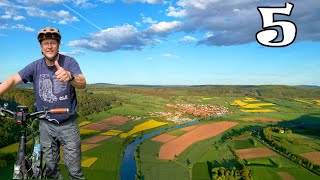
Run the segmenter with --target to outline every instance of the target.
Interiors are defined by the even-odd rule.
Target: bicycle
[[[53,121],[47,118],[48,114],[62,114],[69,113],[69,108],[58,108],[50,109],[44,108],[43,110],[29,113],[27,106],[17,106],[17,111],[15,112],[7,109],[8,105],[7,102],[2,108],[0,105],[0,117],[4,117],[9,119],[16,120],[19,124],[20,122],[22,127],[21,134],[17,155],[17,160],[14,165],[13,179],[40,179],[45,178],[45,164],[42,163],[42,153],[39,141],[39,136],[36,138],[35,133],[29,124],[37,120],[44,120]],[[31,136],[32,142],[32,147],[31,152],[28,156],[26,145],[28,141],[27,134],[27,129],[30,129]],[[7,117],[6,114],[12,115],[11,117]],[[29,119],[32,122],[28,122]]]

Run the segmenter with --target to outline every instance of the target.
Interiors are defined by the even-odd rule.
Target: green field
[[[249,167],[252,169],[253,175],[253,179],[259,179],[263,180],[272,179],[277,179],[281,180],[281,178],[278,173],[279,172],[285,172],[294,177],[297,179],[307,179],[314,180],[319,178],[320,177],[300,167],[294,163],[287,159],[281,156],[273,156],[275,157],[265,158],[252,159],[251,158]],[[280,168],[275,166],[274,162],[282,164]]]
[[[78,119],[82,121],[96,122],[114,116],[125,116],[131,120],[120,126],[113,126],[118,130],[128,132],[138,125],[152,119],[168,122],[167,125],[137,133],[135,138],[160,129],[164,130],[177,124],[168,121],[163,117],[151,117],[150,112],[173,112],[177,110],[170,108],[165,104],[196,104],[224,106],[228,108],[229,112],[226,116],[209,117],[205,116],[194,116],[184,113],[183,116],[201,120],[200,125],[222,121],[233,121],[239,124],[223,133],[213,137],[193,144],[172,161],[158,160],[158,153],[163,143],[146,140],[140,146],[140,158],[138,163],[138,169],[142,179],[151,180],[155,179],[164,180],[171,180],[210,179],[209,166],[230,168],[235,167],[241,167],[240,163],[247,163],[253,179],[281,179],[279,172],[285,172],[297,179],[320,179],[318,176],[280,155],[272,157],[252,159],[238,162],[231,149],[235,150],[262,147],[266,147],[253,137],[243,140],[233,140],[233,137],[239,137],[244,132],[257,132],[268,126],[277,126],[292,130],[292,134],[284,134],[273,132],[271,136],[292,152],[297,153],[320,151],[320,106],[314,100],[320,100],[319,89],[311,89],[287,86],[216,86],[182,87],[141,87],[109,86],[101,87],[91,86],[86,89],[87,93],[98,95],[116,97],[110,103],[110,107],[107,111],[94,112]],[[84,157],[95,157],[99,158],[88,168],[84,168],[84,172],[87,179],[119,179],[123,153],[125,148],[123,144],[125,140],[118,137],[114,137],[100,143],[99,146],[83,153]],[[260,101],[254,103],[271,103],[275,104],[272,108],[276,112],[266,113],[249,113],[241,112],[242,107],[233,104],[235,99],[243,100],[249,97]],[[278,119],[282,122],[273,123],[258,121],[245,121],[241,118],[260,117]],[[0,179],[9,179],[12,175],[12,164],[0,169]],[[179,137],[188,132],[180,130],[166,130],[165,133]],[[0,151],[15,151],[17,144],[2,147]],[[66,168],[61,164],[63,175],[67,178]]]

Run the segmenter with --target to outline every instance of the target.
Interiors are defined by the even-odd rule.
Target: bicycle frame
[[[36,119],[46,119],[48,113],[55,114],[61,114],[69,112],[68,108],[57,108],[49,110],[45,108],[43,111],[39,111],[31,113],[28,112],[28,107],[24,106],[17,106],[17,112],[14,112],[7,109],[8,104],[5,104],[3,109],[0,105],[0,116],[6,117],[3,112],[10,114],[13,118],[9,118],[15,120],[22,125],[21,136],[19,142],[19,146],[17,154],[17,160],[14,165],[13,179],[28,179],[33,178],[40,179],[44,178],[44,174],[42,160],[42,153],[41,148],[39,145],[40,154],[36,154],[38,157],[37,162],[30,160],[31,156],[27,156],[26,148],[27,138],[27,130],[29,126],[28,121],[30,118],[32,121]],[[34,147],[36,144],[33,130],[31,129],[32,138],[33,142],[33,148],[31,152],[34,153]],[[36,118],[31,119],[35,116]]]

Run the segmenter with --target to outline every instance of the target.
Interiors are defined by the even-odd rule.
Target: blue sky
[[[179,85],[228,84],[237,85],[242,84],[251,85],[274,84],[297,85],[320,85],[320,61],[319,57],[320,43],[320,0],[291,0],[294,5],[291,16],[276,15],[277,20],[289,20],[295,23],[297,27],[297,35],[295,41],[289,46],[277,48],[263,46],[258,43],[255,37],[256,33],[262,29],[262,19],[256,7],[261,6],[275,7],[284,5],[286,1],[280,0],[136,0],[15,0],[0,0],[0,45],[1,49],[0,78],[0,83],[33,61],[41,57],[39,44],[36,39],[38,30],[46,26],[51,26],[59,28],[62,34],[61,53],[74,57],[79,63],[88,83],[140,84],[159,85]]]

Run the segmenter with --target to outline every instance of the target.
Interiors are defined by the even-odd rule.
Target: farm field
[[[241,169],[244,164],[249,170],[251,179],[283,179],[287,177],[297,179],[318,179],[319,176],[296,163],[272,150],[261,141],[257,137],[265,127],[279,126],[287,132],[291,129],[291,134],[275,132],[271,132],[271,137],[292,152],[307,157],[309,153],[320,153],[320,108],[319,103],[320,95],[313,93],[304,94],[305,89],[294,89],[287,87],[257,87],[230,86],[222,87],[129,87],[115,86],[97,87],[87,87],[86,92],[103,96],[114,96],[115,100],[111,102],[111,108],[105,111],[94,112],[79,119],[79,126],[82,138],[83,166],[84,172],[87,179],[120,179],[120,173],[123,155],[126,145],[135,139],[152,132],[159,130],[164,130],[161,134],[154,136],[142,142],[135,154],[137,169],[137,179],[181,180],[202,179],[208,179],[215,176],[212,172],[221,167],[235,171]],[[9,179],[12,174],[12,161],[5,167],[0,167],[0,179]],[[201,120],[197,124],[183,128],[169,129],[177,125],[190,122],[194,120]],[[0,153],[8,153],[16,151],[17,143],[0,149]],[[264,157],[255,152],[264,149],[272,154]],[[251,153],[252,157],[241,157],[241,152],[246,150]],[[161,151],[165,144],[171,144],[172,149]],[[64,177],[68,177],[64,165],[60,164]],[[222,123],[229,124],[230,126],[222,129],[218,126]],[[171,158],[163,158],[163,152],[169,153]],[[286,92],[290,92],[290,96],[285,96]],[[207,115],[214,111],[216,115]],[[202,137],[200,132],[207,135]],[[240,179],[241,173],[236,175]],[[158,113],[162,116],[153,116]],[[189,141],[193,137],[195,141]],[[317,159],[312,160],[318,163]]]

